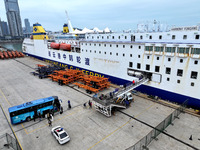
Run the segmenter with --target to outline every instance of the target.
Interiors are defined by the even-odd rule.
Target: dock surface
[[[11,125],[23,149],[26,150],[46,149],[51,150],[81,150],[121,150],[128,149],[148,134],[153,129],[119,112],[117,112],[109,118],[94,110],[94,108],[84,108],[82,105],[92,99],[93,94],[86,93],[85,90],[78,88],[72,84],[65,86],[60,86],[57,82],[53,82],[49,79],[40,79],[36,76],[30,74],[36,66],[36,64],[42,64],[46,65],[45,63],[29,57],[21,58],[5,60],[0,60],[0,103],[2,107],[0,111],[0,149],[8,149],[4,147],[5,141],[5,134],[7,133],[13,136],[11,129],[8,124],[10,120],[8,110],[9,107],[21,104],[38,99],[51,96],[57,96],[62,100],[63,114],[55,113],[54,120],[52,123],[52,127],[49,127],[47,119],[43,118],[41,122],[37,118],[35,122],[33,120],[16,125]],[[120,110],[134,117],[155,127],[174,111],[174,109],[148,100],[134,95],[134,101],[129,108]],[[200,147],[200,118],[194,116],[186,113],[181,113],[178,119],[174,120],[173,125],[168,126],[165,131],[169,134],[199,149]],[[154,150],[192,150],[192,148],[161,133],[158,137],[149,144],[147,148]],[[61,146],[51,134],[51,128],[59,125],[62,126],[68,133],[71,139],[71,141]],[[100,93],[107,93],[114,90],[112,87]],[[71,100],[72,109],[68,110],[68,100]],[[192,140],[188,139],[192,136]]]

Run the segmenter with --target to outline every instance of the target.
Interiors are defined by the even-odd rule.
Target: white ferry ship
[[[71,39],[58,39],[52,40],[47,36],[45,31],[39,23],[33,25],[33,39],[25,39],[23,43],[23,52],[28,55],[39,59],[45,61],[64,66],[71,69],[80,69],[86,74],[108,77],[111,82],[120,85],[125,84],[134,80],[138,80],[143,76],[147,77],[150,81],[136,88],[136,90],[152,95],[160,97],[160,98],[181,104],[186,100],[188,100],[188,106],[196,109],[200,109],[200,29],[199,25],[187,27],[170,28],[172,29],[167,31],[153,30],[151,31],[139,30],[133,33],[90,33],[82,35],[83,38],[78,39],[80,36],[71,35]],[[56,43],[61,46],[64,43],[69,44],[66,49],[64,48],[55,49]],[[68,28],[65,24],[62,32],[68,32]]]

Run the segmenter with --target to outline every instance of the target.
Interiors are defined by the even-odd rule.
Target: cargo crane
[[[99,96],[96,94],[93,96],[94,106],[96,110],[108,117],[110,117],[114,112],[116,109],[117,108],[122,108],[124,109],[128,107],[133,100],[134,100],[130,91],[139,86],[149,81],[149,79],[144,77],[142,79],[136,82],[135,81],[127,86],[120,89],[121,90],[115,89],[116,90],[105,95],[101,95]]]

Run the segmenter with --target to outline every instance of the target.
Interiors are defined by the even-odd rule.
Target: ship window
[[[86,51],[87,53],[87,50]]]
[[[97,52],[95,51],[94,51],[95,53]]]
[[[101,51],[99,51],[99,54],[101,54]]]
[[[131,41],[135,41],[135,36],[131,35]]]
[[[89,39],[89,36],[87,36],[87,39]]]
[[[106,52],[103,53],[106,54]]]
[[[155,47],[155,52],[163,52],[164,47]]]
[[[160,68],[159,66],[155,66],[155,72],[159,72]]]
[[[141,34],[140,39],[143,39],[143,36]]]
[[[177,72],[177,76],[182,76],[183,74],[183,70],[182,69],[178,69]]]
[[[83,48],[82,51],[84,51]]]
[[[178,53],[184,53],[189,54],[189,48],[185,48],[179,47],[178,49]]]
[[[192,71],[191,74],[191,78],[193,79],[197,79],[198,73],[199,72]]]
[[[151,36],[150,34],[149,39],[152,39],[152,35]]]
[[[93,45],[96,46],[96,44]]]
[[[175,39],[175,35],[172,35],[172,39]]]
[[[139,49],[141,49],[141,46],[138,46]]]
[[[145,50],[148,51],[153,51],[153,46],[145,46]]]
[[[87,43],[84,44],[87,45]]]
[[[116,56],[118,56],[118,53],[116,53]]]
[[[123,48],[125,48],[125,45],[123,45]]]
[[[132,54],[130,54],[130,57],[132,57]]]
[[[118,45],[115,46],[118,47]]]
[[[101,44],[98,45],[101,46]]]
[[[123,58],[125,55],[125,53],[123,53]]]
[[[200,54],[200,48],[192,48],[191,54]]]
[[[139,63],[137,63],[137,69],[140,69],[141,68],[141,64]]]
[[[107,36],[107,39],[109,39],[109,36]]]
[[[177,80],[177,83],[180,83],[180,80]]]
[[[99,39],[99,36],[97,36],[97,39]]]
[[[117,38],[120,39],[120,36]]]
[[[159,60],[159,57],[157,57],[157,60]]]
[[[90,45],[91,47],[91,42]]]
[[[194,86],[194,82],[191,82],[191,86]]]
[[[133,48],[132,44],[131,46],[130,44],[130,48]]]
[[[180,63],[183,63],[183,59],[180,59]]]
[[[129,67],[133,67],[133,63],[131,62],[129,62]]]
[[[195,59],[194,64],[198,64],[198,61],[196,60]]]
[[[104,44],[104,47],[106,47],[106,44]]]
[[[151,58],[149,57],[151,56],[147,56],[147,59]]]
[[[114,39],[114,36],[112,36],[112,39]]]
[[[167,78],[167,81],[170,81],[170,78]]]
[[[92,36],[92,39],[94,39],[94,36]]]
[[[112,45],[110,43],[110,47],[112,47]]]
[[[176,47],[166,47],[165,52],[168,52],[175,53]]]
[[[146,70],[150,70],[150,65],[146,65]]]
[[[83,43],[82,44],[83,46]]]
[[[167,66],[166,70],[166,74],[171,74],[171,68],[168,68]]]
[[[183,39],[187,39],[187,35],[183,35]]]
[[[200,37],[200,35],[196,35],[195,38],[195,39],[199,39]]]
[[[168,58],[168,61],[171,61],[171,58]]]
[[[138,55],[138,58],[140,58],[140,55]]]
[[[162,39],[162,35],[159,35],[159,39]]]
[[[90,49],[90,54],[92,52]]]
[[[102,39],[104,39],[104,36],[102,36]]]
[[[112,55],[112,52],[110,52],[110,55]]]
[[[127,36],[125,36],[125,39],[127,39]]]

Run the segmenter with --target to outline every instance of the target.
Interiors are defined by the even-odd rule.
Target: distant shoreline
[[[13,43],[22,43],[24,41],[22,40],[0,40],[0,44]]]

